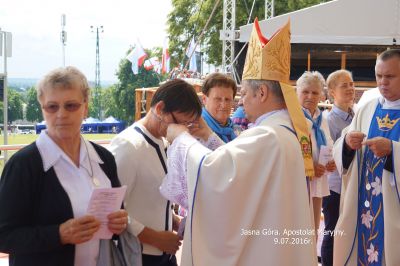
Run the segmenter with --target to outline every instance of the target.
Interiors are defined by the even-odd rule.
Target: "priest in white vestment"
[[[349,265],[400,265],[400,244],[398,240],[400,236],[400,174],[400,49],[386,50],[378,57],[375,68],[377,82],[381,96],[377,99],[373,99],[359,109],[345,133],[335,144],[334,151],[335,160],[342,177],[342,189],[340,207],[340,215],[335,229],[337,234],[334,241],[334,265],[338,266]]]
[[[306,180],[306,175],[313,175],[313,168],[308,127],[295,93],[294,88],[281,81],[289,81],[290,57],[290,36],[289,23],[281,29],[269,40],[263,36],[256,21],[250,41],[243,76],[242,90],[243,102],[246,114],[254,126],[243,132],[238,138],[212,151],[205,147],[189,134],[186,127],[179,125],[169,125],[167,137],[172,143],[168,151],[168,174],[161,187],[162,193],[174,201],[187,207],[189,212],[185,232],[181,266],[230,266],[239,265],[246,266],[267,265],[286,266],[299,265],[310,266],[317,265],[315,238]],[[219,142],[208,128],[201,128],[199,136],[210,143]]]

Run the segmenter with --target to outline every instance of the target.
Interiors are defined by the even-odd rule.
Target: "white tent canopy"
[[[89,117],[85,119],[82,124],[89,124],[100,123],[101,121],[99,119],[91,117]]]
[[[109,117],[102,121],[102,123],[118,123],[121,121],[119,121],[112,116],[109,116]]]
[[[291,24],[291,43],[300,43],[364,45],[387,45],[400,44],[400,0],[337,0],[325,3],[265,20],[260,22],[261,29],[264,35],[268,38],[278,29],[284,25],[290,17]],[[240,27],[240,42],[248,42],[252,28],[252,24]]]

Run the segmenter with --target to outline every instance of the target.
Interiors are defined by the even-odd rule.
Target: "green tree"
[[[36,88],[32,87],[27,90],[26,97],[26,120],[33,122],[39,122],[43,120],[41,109],[40,105],[37,99],[37,93]]]
[[[13,90],[9,90],[8,93],[8,122],[11,123],[16,120],[21,119],[23,119],[23,104],[22,95],[19,93]]]
[[[134,75],[131,69],[131,63],[126,59],[122,59],[120,62],[118,71],[116,72],[119,82],[115,86],[113,92],[115,103],[118,108],[116,117],[127,122],[128,125],[134,120],[135,110],[135,92],[136,88],[142,88],[153,87],[158,86],[161,80],[161,76],[153,71],[149,71],[145,70],[143,66],[139,68],[139,73],[136,75]],[[152,51],[146,50],[148,57],[156,56],[156,53],[153,51],[160,51],[160,48],[156,48]]]
[[[101,109],[102,117],[103,118],[107,117],[111,115],[115,117],[116,111],[118,108],[116,105],[112,92],[114,89],[115,85],[105,88],[100,88],[99,91],[99,102],[95,100],[95,90],[93,87],[91,90],[91,95],[88,108],[89,108],[89,117],[97,118],[100,119],[99,115],[99,108]]]
[[[178,65],[183,63],[185,53],[185,49],[187,48],[192,36],[196,35],[195,34],[195,30],[199,25],[195,25],[196,17],[194,14],[198,14],[198,18],[201,13],[199,5],[198,0],[172,0],[172,4],[173,8],[171,12],[168,16],[168,20],[167,22],[168,26],[169,40],[169,48],[171,56],[171,65]]]
[[[169,42],[171,57],[171,66],[185,64],[185,51],[192,37],[198,38],[211,13],[217,0],[172,0],[173,9],[168,16],[168,23]],[[215,14],[212,18],[201,42],[201,50],[207,54],[206,62],[210,64],[220,65],[222,61],[222,43],[219,39],[219,33],[223,26],[223,1],[221,0]],[[275,15],[280,15],[324,2],[327,2],[331,0],[275,0]],[[249,18],[250,11],[254,0],[236,0],[236,27],[246,24]],[[254,21],[254,18],[264,19],[265,13],[265,1],[255,1],[255,3],[251,17],[250,22]]]
[[[91,88],[90,91],[90,96],[88,108],[88,116],[91,117],[101,119],[98,116],[98,109],[96,101],[95,88]],[[101,92],[101,89],[100,90]]]
[[[101,91],[101,95],[102,109],[105,117],[113,116],[114,117],[118,119],[121,119],[121,114],[120,109],[116,101],[115,95],[116,87],[117,86],[113,85],[107,88],[106,88]]]

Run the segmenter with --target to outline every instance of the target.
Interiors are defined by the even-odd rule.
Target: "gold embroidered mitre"
[[[251,79],[258,80],[272,80],[284,82],[288,83],[290,74],[290,57],[291,53],[290,38],[290,21],[287,22],[285,26],[277,31],[269,40],[262,35],[257,18],[256,17],[254,24],[249,43],[248,50],[245,62],[242,79],[247,80]]]
[[[279,81],[288,111],[300,145],[304,161],[305,171],[306,176],[310,177],[314,177],[314,171],[309,128],[296,94],[294,87],[288,84],[290,76],[290,57],[291,53],[290,38],[290,22],[288,21],[285,26],[278,30],[268,41],[262,34],[256,17],[250,39],[242,79],[245,80],[266,80]]]

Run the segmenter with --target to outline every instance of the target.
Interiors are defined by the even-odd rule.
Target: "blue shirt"
[[[344,111],[337,107],[337,106],[333,105],[332,110],[328,113],[327,118],[328,123],[331,137],[334,142],[339,138],[340,138],[342,130],[350,124],[353,118],[354,114],[353,110],[351,108],[348,113]]]
[[[341,136],[342,131],[345,127],[349,126],[354,116],[354,112],[351,108],[348,113],[344,111],[334,105],[331,110],[327,115],[327,120],[330,132],[331,137],[334,142]],[[330,190],[340,194],[341,190],[341,178],[337,170],[328,175],[328,181]]]
[[[245,114],[243,106],[239,106],[234,113],[231,118],[234,125],[234,129],[236,128],[235,126],[241,127],[240,128],[240,132],[247,129],[248,128],[248,124],[249,122],[246,117]],[[237,135],[239,135],[238,133]]]

